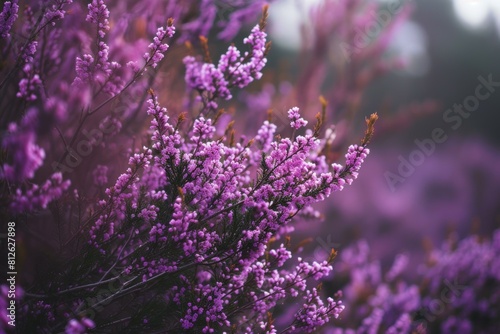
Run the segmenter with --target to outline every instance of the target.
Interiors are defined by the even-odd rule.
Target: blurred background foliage
[[[335,196],[326,209],[326,224],[321,225],[322,232],[341,244],[357,239],[368,239],[374,252],[383,257],[396,252],[412,250],[414,257],[422,258],[425,245],[438,244],[453,231],[465,236],[473,230],[488,235],[500,224],[500,150],[499,111],[500,91],[496,91],[454,131],[443,120],[443,114],[455,104],[461,104],[467,96],[473,95],[480,75],[486,78],[491,75],[494,81],[500,81],[500,2],[493,0],[420,0],[416,1],[395,1],[413,7],[409,17],[395,30],[384,56],[390,55],[400,58],[405,64],[404,68],[393,69],[374,79],[367,87],[356,115],[350,121],[352,128],[349,136],[354,140],[364,126],[363,117],[376,110],[381,117],[377,133],[371,147],[372,153],[359,181],[339,196]],[[280,0],[272,3],[270,29],[273,50],[270,54],[270,68],[285,69],[285,80],[298,81],[306,60],[315,51],[303,47],[310,42],[304,31],[311,29],[315,20],[308,15],[321,1]],[[384,174],[389,171],[397,174],[400,156],[406,159],[417,148],[414,141],[431,137],[432,129],[443,127],[448,138],[445,143],[436,145],[436,151],[392,192]],[[344,55],[331,51],[338,47],[338,38],[332,33],[327,39],[330,44],[324,61],[332,67]],[[331,84],[338,79],[334,71],[327,67],[327,78],[318,94],[328,95]],[[388,8],[391,1],[370,1],[379,4],[381,9]],[[313,115],[320,109],[313,103],[306,112]],[[336,124],[341,117],[335,117],[335,113],[328,116],[329,122]],[[282,103],[272,107],[285,109],[288,105]],[[336,15],[333,10],[324,16]]]

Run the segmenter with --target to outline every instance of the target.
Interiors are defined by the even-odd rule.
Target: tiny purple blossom
[[[108,9],[103,0],[93,0],[88,6],[89,13],[86,18],[87,21],[98,25],[98,33],[101,39],[104,38],[106,31],[110,30],[109,23],[109,17],[110,13]]]
[[[288,117],[290,120],[290,126],[294,129],[298,129],[307,125],[308,122],[302,118],[300,116],[299,112],[299,108],[295,107],[292,107],[288,112]]]
[[[9,32],[18,16],[19,7],[18,0],[5,1],[1,14],[0,12],[0,38],[6,38],[10,36]]]
[[[156,35],[153,40],[149,45],[150,52],[143,55],[146,60],[146,63],[154,68],[156,68],[159,62],[164,58],[164,53],[169,49],[169,45],[163,42],[167,37],[172,38],[175,32],[175,28],[173,25],[173,20],[169,20],[166,29],[163,27],[159,27],[157,30]]]

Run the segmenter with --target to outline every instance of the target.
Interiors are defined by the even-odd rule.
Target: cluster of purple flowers
[[[438,331],[446,334],[459,333],[495,333],[499,328],[498,317],[500,313],[500,294],[498,290],[500,283],[499,259],[500,245],[500,231],[496,229],[490,239],[474,235],[459,241],[456,235],[452,235],[439,249],[435,249],[430,253],[428,263],[421,268],[421,273],[425,280],[422,296],[422,307],[416,316],[429,331]]]
[[[460,241],[454,234],[438,248],[431,250],[424,262],[410,264],[408,254],[398,254],[391,265],[386,270],[379,260],[374,260],[367,241],[360,241],[340,252],[339,260],[334,267],[336,275],[332,282],[344,282],[343,291],[343,302],[349,306],[342,314],[341,319],[332,323],[326,332],[334,334],[375,333],[444,333],[448,334],[461,333],[496,333],[498,329],[499,300],[500,295],[497,291],[500,284],[500,276],[498,272],[499,239],[500,231],[496,230],[489,239],[474,234]]]
[[[287,331],[311,331],[327,322],[330,317],[337,317],[344,308],[339,300],[328,298],[325,304],[320,298],[317,289],[308,289],[307,279],[320,280],[331,272],[333,256],[327,261],[308,263],[298,258],[296,264],[285,265],[294,258],[283,242],[278,248],[271,247],[276,240],[283,239],[294,227],[288,225],[301,209],[326,198],[332,191],[341,190],[346,181],[354,178],[368,152],[364,146],[352,146],[346,156],[347,163],[344,168],[337,164],[329,170],[323,159],[316,157],[321,144],[310,129],[304,136],[274,140],[274,127],[266,121],[255,140],[234,142],[232,136],[215,137],[216,130],[211,120],[201,116],[194,121],[187,136],[183,133],[183,114],[172,125],[165,108],[160,107],[156,95],[151,91],[148,112],[153,118],[151,125],[151,146],[136,154],[129,160],[130,168],[119,177],[115,185],[106,191],[108,198],[100,202],[100,216],[90,230],[90,243],[103,257],[131,279],[117,295],[154,284],[163,287],[164,298],[162,307],[183,310],[176,321],[172,314],[169,324],[171,330],[188,330],[209,332],[243,326],[245,332],[252,332],[252,328],[262,328],[271,333],[276,330],[268,313],[285,299],[304,295],[304,306],[296,314]],[[148,325],[160,321],[149,314]],[[98,281],[108,281],[108,270]],[[293,122],[298,111],[294,110],[289,119]],[[146,295],[152,291],[142,290]]]
[[[19,9],[18,0],[14,0],[12,1],[8,1],[4,2],[4,5],[1,13],[0,14],[0,38],[6,38],[10,36],[10,31],[14,23],[17,18]]]
[[[229,47],[226,53],[222,55],[217,66],[211,63],[203,62],[198,62],[194,57],[190,56],[184,58],[184,63],[186,66],[186,71],[185,80],[189,88],[200,93],[199,99],[203,102],[205,112],[217,110],[218,104],[214,101],[218,98],[226,100],[230,100],[232,96],[229,90],[233,87],[243,88],[249,85],[253,81],[262,78],[262,71],[267,61],[265,57],[271,45],[266,43],[266,39],[267,35],[264,31],[266,17],[264,17],[260,25],[255,26],[252,30],[250,36],[244,39],[244,44],[248,44],[251,48],[251,52],[245,52],[242,56],[240,51],[233,45]]]

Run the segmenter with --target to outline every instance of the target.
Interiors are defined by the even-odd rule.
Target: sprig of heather
[[[102,83],[108,78],[111,73],[109,58],[109,47],[104,40],[106,33],[110,29],[109,22],[109,17],[110,13],[106,5],[103,0],[93,0],[88,6],[89,11],[85,21],[93,23],[97,26],[97,36],[96,40],[97,50],[95,57],[90,54],[84,54],[82,58],[78,57],[76,59],[76,77],[73,83],[78,86],[82,86],[86,83]]]
[[[64,17],[66,13],[65,7],[73,2],[71,0],[56,0],[48,6],[44,6],[41,14],[38,20],[33,21],[31,16],[32,12],[30,4],[26,6],[25,13],[28,19],[25,23],[24,27],[28,34],[23,40],[19,49],[15,64],[10,70],[0,83],[0,94],[3,94],[5,88],[9,81],[21,67],[25,63],[31,58],[33,49],[36,47],[36,42],[42,32],[49,26],[54,26],[56,22]],[[7,1],[4,5],[0,18],[0,27],[3,39],[8,36],[14,22],[17,17],[18,7],[17,1]]]
[[[169,19],[167,23],[166,29],[162,27],[158,28],[156,35],[153,41],[149,46],[150,52],[145,54],[144,57],[146,60],[146,66],[150,66],[156,68],[158,64],[164,57],[164,53],[168,50],[169,46],[168,44],[164,43],[164,41],[167,37],[172,38],[175,32],[175,28],[173,25],[173,19]]]
[[[264,30],[266,25],[268,13],[268,6],[266,5],[263,10],[263,16],[260,24],[255,26],[248,37],[244,39],[244,43],[249,45],[252,49],[243,54],[233,45],[229,47],[226,53],[221,56],[217,66],[212,63],[208,52],[207,41],[203,36],[200,40],[205,51],[205,62],[197,61],[195,57],[191,56],[185,56],[184,61],[186,68],[185,80],[189,89],[197,91],[200,95],[198,99],[203,103],[203,113],[217,110],[218,106],[217,99],[230,100],[232,96],[230,89],[234,87],[243,88],[262,77],[262,70],[267,61],[266,56],[270,49],[270,43],[266,43],[266,39],[267,35]]]
[[[0,38],[6,38],[10,37],[10,31],[14,23],[18,16],[19,7],[18,0],[8,1],[4,2],[3,8],[0,14]]]

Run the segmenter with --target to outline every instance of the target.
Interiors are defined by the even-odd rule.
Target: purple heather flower
[[[97,165],[95,170],[93,171],[94,183],[97,186],[102,186],[108,183],[108,177],[107,175],[108,171],[108,166],[102,165]]]
[[[206,333],[229,331],[235,326],[243,331],[276,333],[281,330],[269,314],[294,299],[300,301],[288,323],[291,332],[314,332],[344,311],[341,294],[327,295],[314,285],[332,274],[333,252],[325,261],[307,261],[297,257],[287,238],[300,214],[318,215],[311,206],[353,181],[368,151],[365,145],[349,147],[345,166],[330,164],[322,153],[325,143],[318,138],[318,130],[305,129],[303,135],[276,138],[277,126],[270,121],[264,123],[252,141],[243,136],[236,139],[229,123],[227,131],[220,131],[221,120],[206,112],[217,108],[218,98],[225,100],[232,98],[231,89],[243,88],[262,77],[267,49],[264,19],[243,42],[251,49],[244,53],[231,45],[217,63],[201,62],[193,57],[185,57],[187,87],[198,91],[204,108],[199,116],[192,118],[183,113],[176,117],[177,105],[168,110],[160,106],[159,99],[151,89],[146,113],[142,113],[147,86],[157,80],[162,84],[173,83],[157,71],[144,72],[158,65],[169,45],[164,42],[176,32],[171,21],[158,29],[143,61],[141,57],[146,47],[144,34],[160,15],[156,13],[130,13],[121,20],[112,21],[105,0],[92,0],[87,11],[76,3],[69,21],[61,7],[68,1],[56,0],[37,19],[38,7],[26,11],[26,31],[63,17],[61,25],[38,35],[45,37],[28,44],[18,62],[29,65],[21,87],[26,97],[34,94],[43,110],[31,126],[13,125],[4,143],[21,148],[21,156],[9,148],[4,169],[16,178],[10,209],[15,213],[47,209],[65,223],[80,224],[60,231],[68,234],[82,254],[70,259],[61,276],[48,285],[43,280],[36,282],[21,312],[27,328],[35,323],[38,331],[51,330],[78,333],[102,329],[103,320],[131,330],[151,331],[165,329]],[[189,31],[189,22],[196,29],[209,32],[214,18],[213,9],[222,4],[207,0],[202,3],[202,13],[197,13],[196,1],[168,3],[166,8],[183,24],[181,35]],[[68,162],[77,153],[88,157],[63,170],[73,182],[73,190],[67,193],[70,184],[59,172],[47,177],[47,168],[42,168],[44,150],[36,145],[38,137],[51,161]],[[109,163],[112,149],[124,139],[130,156],[128,167],[109,184],[111,173],[120,167],[120,161]],[[118,319],[112,314],[117,302],[130,294],[130,317]],[[231,1],[236,7],[234,18],[246,19],[250,5],[238,0]],[[293,107],[290,113],[291,128],[298,129],[308,124]],[[411,306],[412,288],[408,294],[396,293],[393,304]],[[111,305],[91,319],[80,318],[86,312],[105,303]],[[111,12],[118,14],[128,6],[120,2],[109,2]],[[134,8],[157,8],[162,1],[153,0],[144,4],[133,4]],[[93,297],[109,284],[116,288],[103,299]],[[85,142],[95,148],[88,154],[77,152]],[[150,313],[143,315],[144,301],[155,301]],[[146,139],[142,121],[147,117],[152,119]],[[45,80],[37,86],[29,86],[36,74]],[[83,47],[71,45],[71,38],[81,42]],[[137,84],[143,73],[151,76]],[[24,158],[26,170],[17,167]],[[133,141],[126,136],[136,132]],[[80,178],[86,170],[89,177]]]
[[[46,209],[49,203],[58,198],[70,187],[70,180],[63,181],[61,173],[58,172],[53,174],[50,179],[46,180],[41,186],[35,184],[24,191],[18,187],[10,205],[12,211],[17,213],[34,211],[40,209]]]
[[[64,5],[68,5],[72,3],[74,1],[72,0],[57,0],[53,2],[53,3],[44,14],[44,21],[45,23],[49,23],[53,26],[55,25],[55,21],[61,19],[65,18],[66,11],[62,8],[64,8]]]
[[[152,97],[148,102],[148,113],[152,118],[150,130],[152,145],[130,159],[130,168],[119,177],[115,185],[106,191],[108,198],[100,202],[104,212],[91,228],[90,243],[104,254],[108,254],[104,246],[120,239],[119,232],[131,217],[143,223],[146,244],[159,249],[175,246],[176,257],[157,257],[142,256],[140,260],[128,266],[127,273],[138,272],[142,283],[146,283],[166,273],[174,274],[185,263],[195,263],[201,267],[218,263],[217,275],[208,276],[200,273],[198,284],[193,287],[194,293],[208,296],[203,308],[199,308],[199,302],[181,294],[178,289],[169,293],[168,299],[178,303],[188,303],[179,326],[185,330],[196,328],[206,332],[230,325],[223,305],[231,303],[236,295],[244,296],[258,315],[254,320],[257,326],[268,326],[265,315],[284,298],[305,294],[304,311],[297,313],[295,326],[299,329],[313,330],[325,323],[331,317],[337,317],[344,307],[337,299],[330,298],[325,303],[319,297],[317,291],[308,289],[307,279],[321,280],[330,274],[332,267],[328,261],[308,263],[299,258],[297,263],[286,269],[285,264],[291,262],[291,253],[282,245],[266,254],[271,237],[281,237],[292,217],[303,208],[326,197],[333,191],[340,189],[341,180],[357,170],[366,154],[364,147],[352,149],[347,157],[348,164],[333,174],[329,172],[315,173],[316,165],[307,159],[317,148],[320,141],[310,133],[293,139],[285,138],[276,141],[272,134],[274,126],[268,123],[260,130],[257,140],[261,147],[254,148],[242,142],[231,147],[218,138],[211,119],[201,116],[197,118],[187,136],[182,136],[178,127],[171,124],[166,109],[160,106],[156,97],[151,91]],[[226,248],[228,232],[236,224],[241,224],[239,235],[230,248]],[[261,164],[261,182],[254,182],[248,167]],[[260,288],[257,292],[244,290],[250,280]],[[144,182],[138,177],[141,169],[145,175],[155,174],[152,180],[148,175]],[[220,259],[235,256],[232,267]],[[235,221],[240,214],[251,218],[247,222]],[[166,206],[170,207],[168,216],[159,215]],[[158,199],[160,201],[144,202],[140,198]],[[146,192],[145,197],[140,196],[139,188]],[[214,281],[216,277],[231,284]],[[186,288],[187,282],[177,286]],[[180,180],[174,175],[183,175]],[[265,153],[262,147],[269,147]],[[143,233],[138,227],[137,234]]]
[[[92,77],[92,65],[94,62],[94,58],[89,54],[85,54],[82,58],[78,57],[76,59],[76,73],[75,84],[81,84],[81,83],[89,81]]]
[[[110,28],[109,25],[109,21],[108,21],[110,13],[108,9],[103,0],[93,0],[88,6],[89,13],[86,18],[87,21],[93,23],[97,24],[99,37],[102,39]]]
[[[96,42],[97,44],[97,52],[95,56],[88,54],[84,54],[83,57],[76,57],[76,76],[74,81],[74,85],[81,86],[85,83],[89,83],[94,81],[100,84],[108,83],[113,67],[116,69],[117,65],[112,65],[109,61],[109,47],[103,40],[109,28],[109,11],[103,0],[93,0],[88,6],[88,14],[85,20],[97,25],[98,38]],[[105,90],[110,91],[109,86]]]
[[[290,121],[290,126],[294,129],[298,129],[307,125],[307,121],[300,117],[299,110],[296,106],[288,111],[288,117]]]
[[[266,34],[258,24],[252,30],[250,35],[244,39],[244,43],[250,45],[251,51],[241,55],[240,51],[234,46],[230,46],[225,54],[221,56],[217,67],[210,63],[200,63],[192,56],[185,56],[184,61],[186,68],[185,80],[189,88],[199,92],[204,103],[205,110],[213,110],[217,109],[218,105],[214,100],[217,98],[228,100],[232,98],[229,88],[236,87],[241,88],[245,87],[252,82],[261,78],[263,69],[267,61],[265,57],[267,48],[266,41]]]
[[[22,57],[25,63],[32,63],[33,61],[33,57],[35,54],[37,50],[38,43],[37,41],[33,41],[29,43],[24,50]]]
[[[9,32],[18,16],[19,7],[18,0],[13,0],[4,2],[3,8],[0,14],[0,38],[6,38],[10,36]]]
[[[24,66],[23,71],[25,75],[25,78],[21,79],[19,83],[19,92],[15,95],[19,98],[25,99],[27,101],[35,101],[37,98],[38,89],[42,86],[42,82],[39,75],[35,73],[33,69],[33,65],[28,63]]]
[[[295,321],[290,329],[294,332],[303,333],[310,333],[314,331],[319,327],[321,327],[327,323],[332,317],[337,319],[345,308],[341,301],[337,301],[332,298],[328,298],[326,306],[324,303],[319,297],[317,289],[316,288],[306,291],[305,299],[305,303],[295,316]]]
[[[89,328],[90,329],[91,329],[95,327],[95,326],[94,322],[90,319],[86,318],[82,318],[81,320],[72,319],[70,320],[65,328],[65,333],[68,334],[85,334]]]
[[[151,63],[151,67],[156,68],[158,64],[163,58],[165,53],[168,49],[169,45],[163,42],[166,37],[172,38],[175,32],[175,27],[171,24],[173,23],[171,20],[166,29],[163,27],[159,27],[154,38],[152,43],[149,46],[150,52],[143,55],[146,60],[147,64]]]
[[[33,178],[36,171],[42,166],[45,155],[45,151],[35,143],[36,139],[35,128],[38,121],[38,113],[36,109],[30,109],[25,116],[19,125],[11,123],[7,134],[3,142],[3,148],[12,153],[12,163],[3,165],[0,171],[0,177],[3,179],[16,182],[21,182]]]

